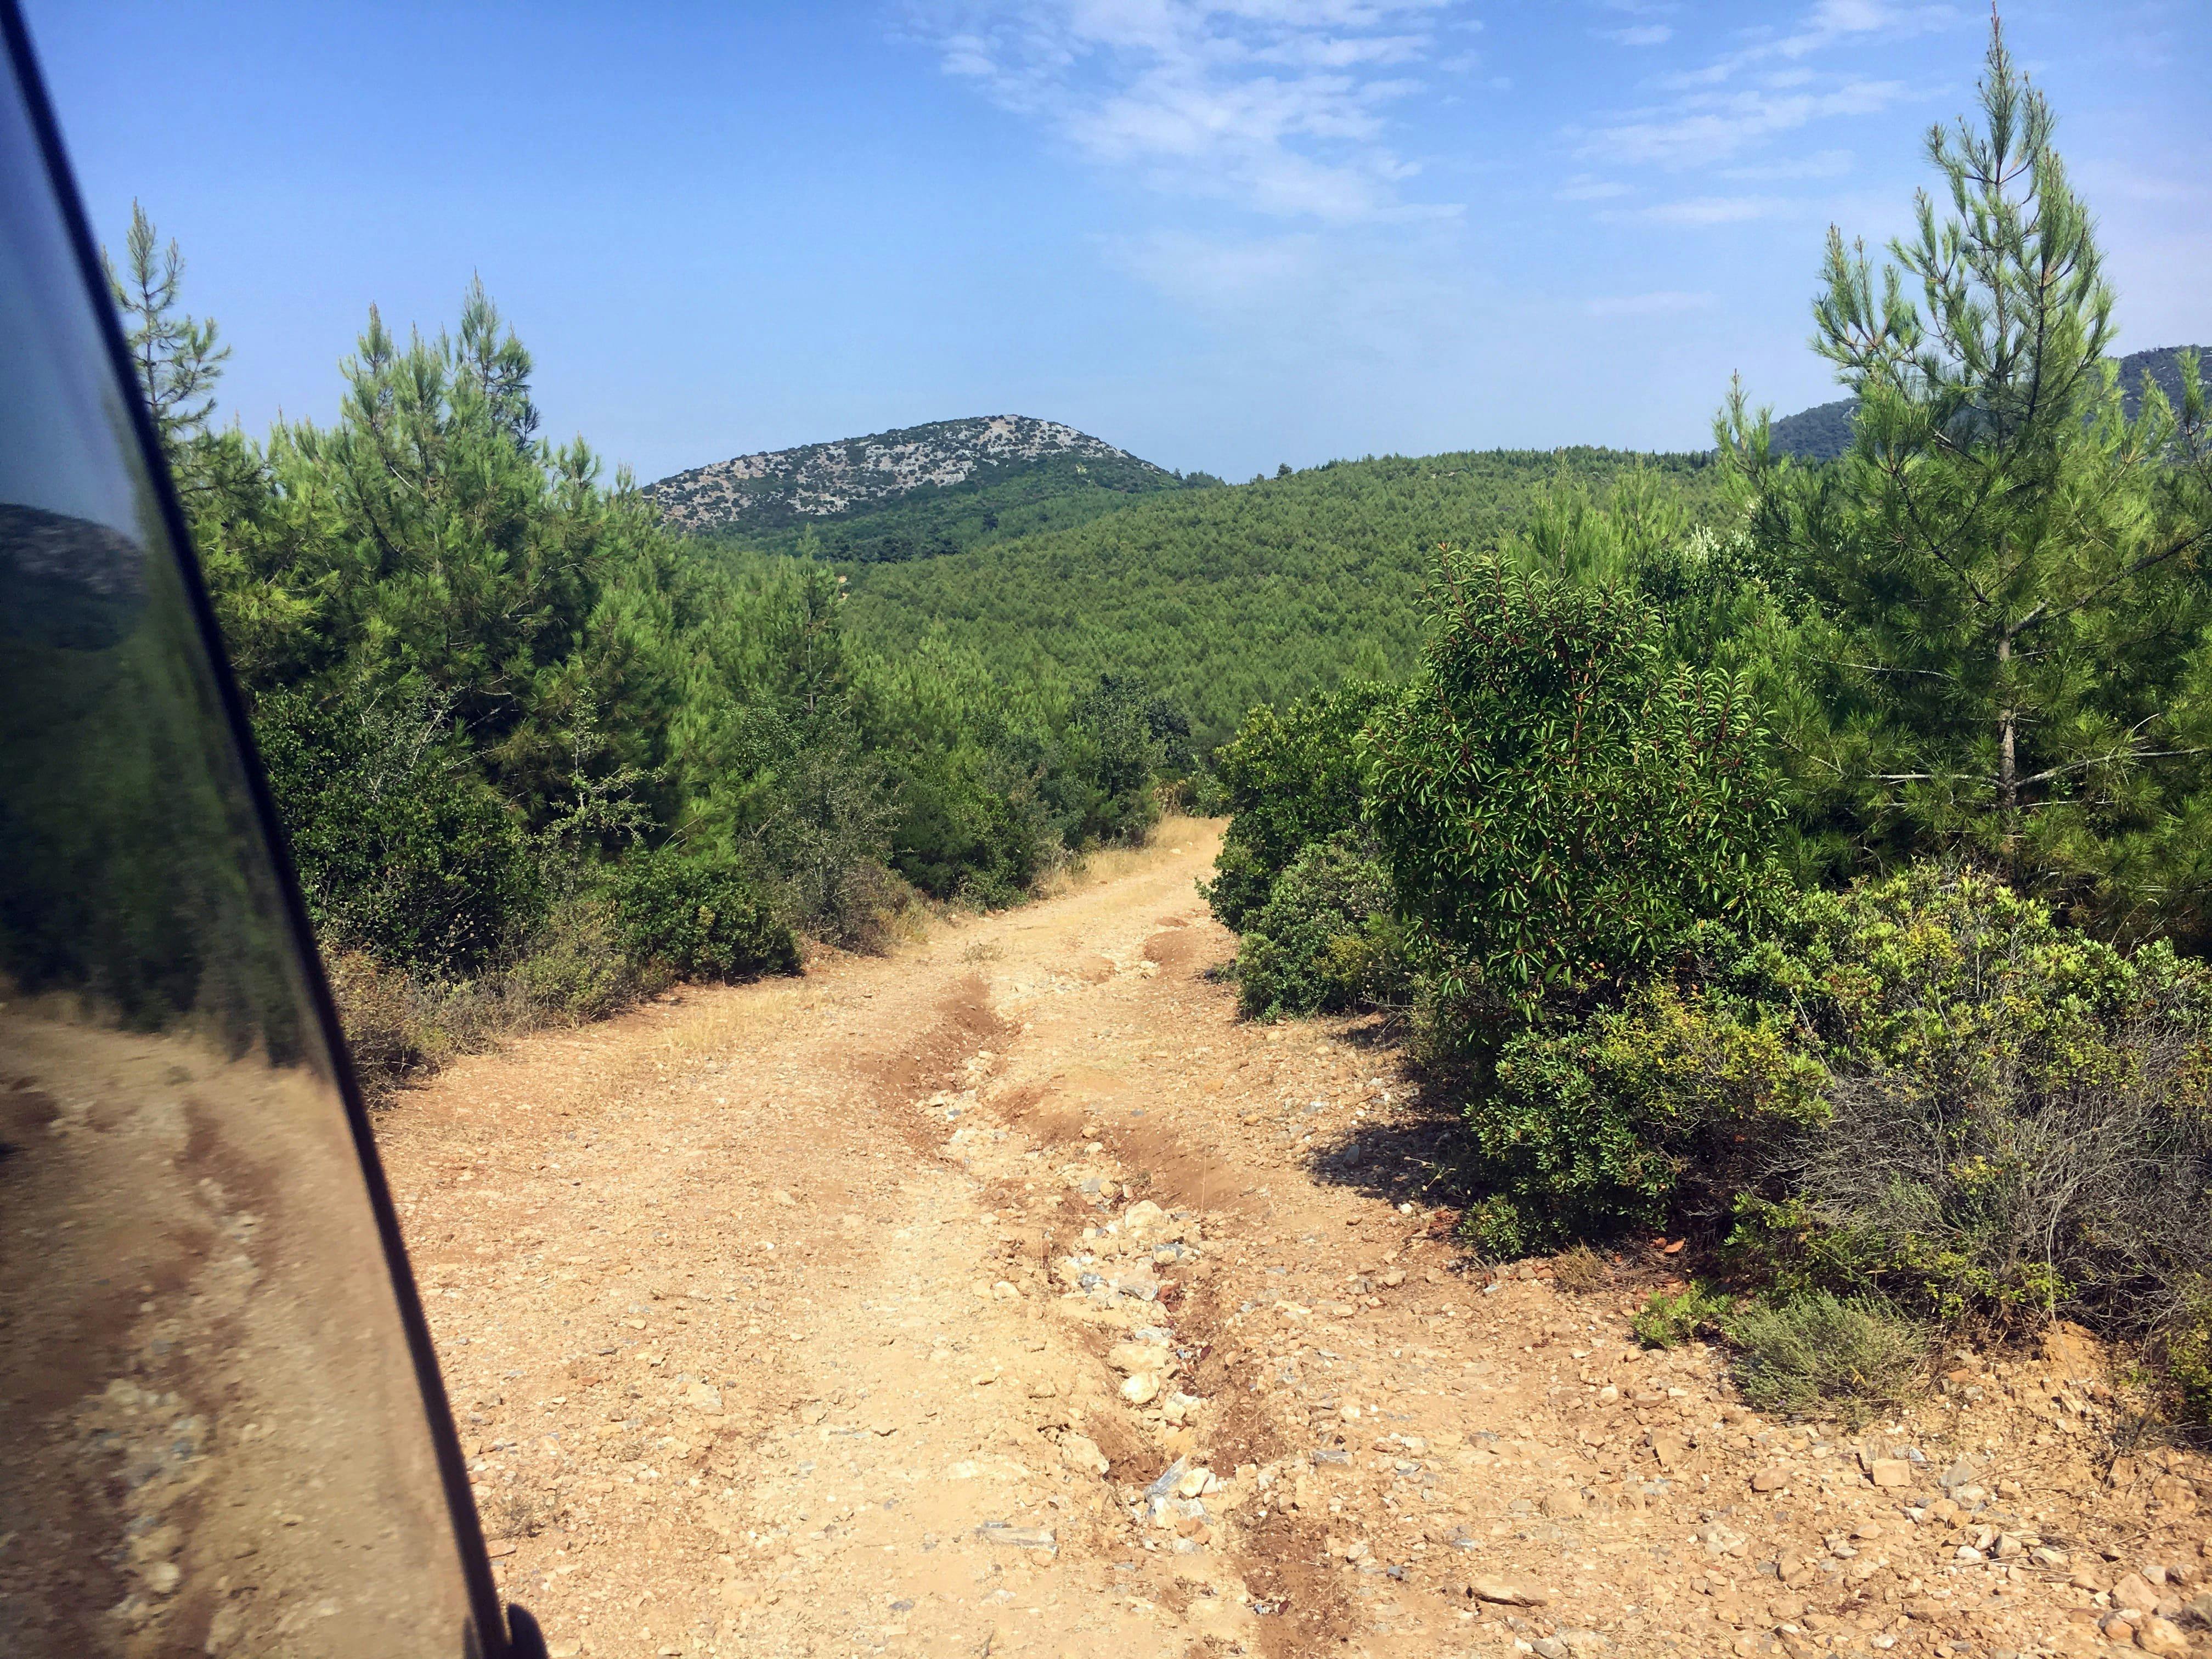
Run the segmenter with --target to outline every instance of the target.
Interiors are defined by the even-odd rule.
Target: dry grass
[[[1726,1334],[1741,1351],[1735,1373],[1746,1399],[1762,1411],[1803,1415],[1834,1415],[1855,1429],[1879,1409],[1894,1409],[1914,1395],[1929,1347],[1926,1332],[1877,1299],[1842,1299],[1823,1291],[1776,1304],[1750,1304],[1727,1321]]]
[[[1613,1280],[1612,1270],[1603,1256],[1586,1244],[1577,1243],[1553,1259],[1553,1279],[1558,1289],[1576,1294],[1584,1294],[1608,1287]]]
[[[506,1491],[493,1503],[487,1518],[492,1535],[506,1540],[536,1536],[548,1522],[546,1506],[536,1493],[518,1486]]]
[[[1040,899],[1059,897],[1121,879],[1153,863],[1163,853],[1176,854],[1220,836],[1227,820],[1193,817],[1179,812],[1169,812],[1155,823],[1143,845],[1100,848],[1073,859],[1048,872],[1036,884],[1035,896]]]

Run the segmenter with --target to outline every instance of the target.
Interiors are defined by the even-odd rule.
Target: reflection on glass
[[[472,1649],[470,1595],[408,1343],[362,1169],[216,685],[15,78],[0,74],[0,1652],[9,1656],[457,1655]]]

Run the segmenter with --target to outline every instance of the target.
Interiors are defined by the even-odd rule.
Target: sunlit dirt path
[[[1234,951],[1195,894],[1218,831],[1183,823],[1070,894],[958,925],[886,959],[838,959],[798,979],[691,992],[616,1022],[465,1062],[384,1114],[380,1133],[507,1593],[539,1614],[559,1655],[1086,1655],[2071,1651],[2095,1647],[2094,1592],[2066,1581],[2092,1562],[2065,1481],[2109,1511],[2083,1425],[2046,1424],[2048,1506],[1998,1499],[1995,1423],[1948,1412],[1855,1436],[1765,1424],[1729,1400],[1713,1354],[1640,1352],[1626,1322],[1656,1270],[1632,1261],[1575,1296],[1541,1278],[1468,1272],[1426,1200],[1440,1132],[1365,1026],[1248,1024],[1206,970]],[[2057,1565],[1956,1529],[2013,1514],[2015,1533],[2075,1534]]]

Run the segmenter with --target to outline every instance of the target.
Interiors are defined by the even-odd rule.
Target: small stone
[[[2188,1636],[2179,1625],[2162,1616],[2152,1613],[2136,1630],[2135,1641],[2140,1649],[2155,1654],[2178,1656],[2188,1654],[2191,1644]]]
[[[1578,1517],[1586,1512],[1586,1503],[1580,1491],[1571,1486],[1562,1486],[1546,1492],[1541,1501],[1542,1510],[1547,1516],[1556,1519]]]
[[[2031,1553],[2031,1559],[2038,1565],[2048,1568],[2055,1568],[2067,1566],[2070,1559],[2066,1551],[2051,1546],[2037,1546]]]
[[[1958,1562],[1967,1565],[1982,1563],[1987,1559],[1982,1551],[1970,1545],[1960,1545],[1956,1550],[1955,1558]]]
[[[710,1384],[696,1381],[686,1385],[679,1396],[680,1403],[688,1408],[707,1416],[720,1416],[724,1409],[721,1393]]]
[[[1583,1659],[1586,1656],[1603,1653],[1609,1644],[1605,1638],[1595,1631],[1578,1628],[1559,1629],[1555,1637],[1576,1659]]]
[[[1051,1551],[1056,1549],[1055,1533],[1050,1528],[1020,1526],[1002,1522],[987,1522],[976,1528],[976,1535],[988,1542],[1026,1549]]]
[[[1541,1607],[1551,1600],[1547,1593],[1493,1576],[1481,1575],[1470,1579],[1468,1587],[1476,1597],[1483,1601],[1505,1606]]]
[[[2130,1573],[2113,1585],[2111,1592],[2112,1606],[2117,1609],[2131,1609],[2147,1613],[2156,1607],[2160,1599],[2160,1592],[2139,1573]]]
[[[1160,1393],[1160,1379],[1153,1373],[1139,1371],[1128,1376],[1121,1385],[1121,1396],[1133,1405],[1142,1406],[1149,1403]]]
[[[181,1579],[181,1571],[173,1561],[157,1561],[146,1569],[143,1577],[148,1589],[155,1595],[167,1596],[176,1592]]]
[[[1064,1466],[1079,1473],[1103,1475],[1109,1470],[1109,1462],[1093,1440],[1079,1433],[1068,1433],[1060,1442],[1060,1457]]]
[[[1153,1370],[1162,1360],[1162,1350],[1155,1345],[1133,1340],[1116,1343],[1108,1353],[1109,1364],[1126,1375]]]
[[[1869,1479],[1875,1486],[1884,1488],[1902,1488],[1912,1484],[1912,1467],[1907,1460],[1879,1458],[1871,1461],[1868,1466]]]
[[[1787,1470],[1778,1468],[1770,1468],[1756,1472],[1751,1478],[1750,1485],[1753,1490],[1760,1492],[1770,1492],[1784,1489],[1790,1484],[1791,1477]]]

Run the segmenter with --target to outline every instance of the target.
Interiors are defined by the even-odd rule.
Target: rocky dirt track
[[[1656,1249],[1569,1293],[1538,1263],[1490,1271],[1464,1260],[1425,1189],[1442,1128],[1367,1027],[1240,1024],[1231,989],[1204,976],[1234,948],[1195,896],[1216,833],[1182,823],[1088,887],[1030,908],[950,926],[893,957],[817,963],[804,979],[690,992],[614,1023],[465,1063],[385,1114],[382,1137],[507,1593],[539,1614],[559,1655],[747,1655],[2017,1654],[2206,1650],[2202,1461],[2120,1447],[2102,1356],[2062,1331],[2034,1358],[1954,1354],[1923,1408],[1860,1431],[1763,1420],[1733,1400],[1718,1353],[1641,1350],[1627,1318],[1672,1264]]]

